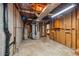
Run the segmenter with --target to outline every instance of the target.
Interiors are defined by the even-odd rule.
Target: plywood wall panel
[[[77,48],[79,48],[79,40],[77,40]]]
[[[64,32],[65,26],[65,17],[63,17],[65,16],[61,17],[61,24],[60,35],[60,42],[61,44],[65,44],[65,30]]]
[[[65,20],[65,27],[66,25],[65,30],[65,34],[66,42],[66,46],[71,47],[71,33],[72,35],[71,28],[71,14],[67,14],[69,15],[66,15]]]
[[[56,31],[57,35],[56,33],[57,37],[58,38],[56,38],[59,43],[60,41],[60,30],[58,30]]]
[[[66,34],[66,46],[71,47],[71,35],[70,34]]]
[[[71,29],[71,14],[70,14],[66,15],[65,19],[66,17],[65,22],[65,28],[67,29]]]
[[[60,43],[65,44],[65,34],[64,30],[60,30]]]
[[[56,31],[54,29],[53,34],[53,39],[56,40]]]
[[[58,42],[60,42],[61,44],[65,44],[67,46],[71,48],[76,49],[76,44],[78,49],[79,48],[79,11],[77,13],[78,16],[77,16],[77,20],[76,20],[76,9],[74,8],[72,11],[72,12],[69,12],[69,13],[64,15],[65,15],[60,17],[61,19],[58,18],[54,21],[53,25],[54,24],[54,28],[56,29],[54,30],[55,32],[53,32],[54,34],[53,38]],[[76,40],[76,37],[77,37],[77,40]],[[77,24],[77,26],[76,25]],[[77,28],[77,30],[76,29]],[[78,33],[76,34],[76,33]],[[78,8],[79,9],[79,8]],[[76,31],[77,31],[77,32]],[[77,36],[76,36],[77,35]]]
[[[71,14],[72,14],[71,18],[72,16],[72,28],[75,29],[76,29],[76,10],[74,9]]]
[[[54,27],[57,28],[61,28],[61,20],[62,19],[58,18],[54,21]]]
[[[75,8],[72,12],[72,48],[75,49],[76,49],[76,12]]]
[[[51,37],[54,41],[54,32],[56,31],[52,30],[51,33]]]
[[[74,30],[72,30],[72,48],[75,49],[76,49],[76,31]]]
[[[79,8],[77,8],[77,48],[79,48]]]

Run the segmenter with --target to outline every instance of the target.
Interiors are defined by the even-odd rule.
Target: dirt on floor
[[[40,38],[42,39],[35,40],[27,39],[29,40],[24,40],[20,46],[19,51],[15,53],[14,57],[15,56],[75,56],[75,53],[73,49],[72,51],[72,49],[65,46],[59,43],[47,38]]]

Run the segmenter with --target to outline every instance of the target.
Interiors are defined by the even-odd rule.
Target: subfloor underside
[[[19,49],[18,52],[16,52],[14,56],[75,56],[75,53],[73,49],[72,51],[72,49],[65,46],[50,39],[44,38],[40,38],[42,39],[35,40],[27,39],[29,40],[24,40],[22,44],[21,44]]]

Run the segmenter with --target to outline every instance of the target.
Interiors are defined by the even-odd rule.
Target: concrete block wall
[[[19,48],[19,46],[22,40],[22,34],[23,26],[20,14],[16,7],[15,6],[15,11],[14,8],[13,4],[8,4],[8,18],[9,30],[11,34],[10,43],[13,42],[14,38],[14,36],[13,38],[14,34],[13,30],[14,32],[14,26],[13,28],[14,24],[16,28],[16,48]],[[11,45],[10,48],[10,55],[14,54],[13,53],[13,48],[14,50],[13,45]],[[15,20],[15,21],[14,22],[14,20]]]
[[[5,37],[3,29],[3,4],[0,4],[0,56],[4,55],[4,51],[5,43],[4,45],[5,39]]]
[[[9,29],[9,31],[11,34],[10,42],[9,43],[13,42],[14,39],[13,34],[15,33],[13,31],[14,31],[14,28],[13,27],[16,22],[16,46],[18,48],[21,42],[22,39],[22,29],[23,29],[23,26],[22,25],[21,17],[17,9],[15,9],[15,12],[13,6],[14,6],[12,3],[11,4],[8,4],[8,26],[9,28],[8,29]],[[0,39],[0,56],[3,56],[5,52],[5,40],[6,38],[5,38],[4,30],[3,30],[3,4],[0,4],[0,37],[1,39]],[[10,55],[12,55],[13,54],[13,45],[10,46]],[[14,24],[14,20],[16,20]],[[14,12],[16,15],[14,15]],[[14,18],[14,17],[16,17]],[[16,8],[16,7],[15,7]]]
[[[11,34],[10,42],[9,43],[13,42],[14,38],[13,40],[13,19],[14,21],[13,16],[13,4],[8,4],[8,25],[9,31]],[[11,45],[10,48],[10,55],[14,54],[13,53],[13,45]]]
[[[19,46],[22,40],[22,37],[23,25],[19,11],[16,9],[16,48],[19,48]]]
[[[13,28],[14,24],[16,28],[16,48],[19,48],[19,46],[22,40],[22,34],[23,26],[20,14],[16,7],[15,6],[15,11],[14,8],[13,4],[8,4],[8,18],[9,30],[11,34],[10,43],[13,42],[14,38],[14,36],[13,38],[14,34],[13,30],[14,32],[14,26]],[[10,55],[14,54],[13,53],[13,48],[14,50],[13,45],[11,45],[10,48]],[[14,22],[14,20],[15,20],[15,21]]]
[[[10,43],[13,42],[14,38],[14,36],[13,38],[14,34],[13,30],[14,32],[14,26],[13,28],[14,24],[16,28],[16,48],[19,48],[19,46],[22,40],[22,30],[23,28],[20,14],[16,7],[15,6],[15,11],[14,9],[14,5],[12,4],[8,4],[8,18],[9,30],[11,34]],[[13,53],[13,48],[14,50],[13,45],[11,45],[10,48],[10,55],[14,54]],[[14,20],[15,20],[15,21],[14,22]]]

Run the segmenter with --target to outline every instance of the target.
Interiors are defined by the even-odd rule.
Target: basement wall
[[[12,44],[10,47],[10,55],[13,55],[14,51],[14,49],[15,51],[17,47],[18,48],[22,40],[22,31],[23,27],[21,19],[21,17],[18,10],[17,9],[14,4],[8,4],[8,27],[9,31],[11,34],[11,36],[9,44],[11,44],[14,40],[14,36],[16,40],[15,39],[16,43],[16,44]],[[0,4],[0,39],[1,37],[0,42],[0,57],[2,54],[2,57],[5,53],[5,38],[6,40],[3,28],[3,4]],[[13,46],[15,45],[16,47]]]
[[[14,52],[15,54],[14,50],[18,49],[20,44],[22,40],[22,33],[23,27],[20,14],[19,13],[19,12],[15,6],[16,5],[10,4],[8,4],[8,18],[9,30],[11,34],[10,43],[14,41],[15,40],[16,41],[14,45],[13,43],[10,47],[10,55],[13,55]],[[15,37],[15,38],[14,39],[14,37]],[[15,46],[17,47],[14,47]]]
[[[50,38],[62,44],[63,44],[68,47],[73,49],[77,49],[77,44],[78,46],[77,41],[77,37],[76,36],[78,35],[76,35],[78,31],[76,31],[77,29],[77,27],[75,26],[79,26],[79,25],[77,25],[77,21],[76,17],[77,19],[76,10],[78,9],[74,8],[72,11],[66,14],[65,15],[55,19],[55,21],[52,21],[50,33]]]
[[[8,25],[9,31],[11,34],[11,36],[9,44],[14,41],[13,34],[13,19],[14,21],[13,16],[14,16],[13,13],[14,12],[13,9],[13,4],[8,4]],[[10,55],[14,54],[13,53],[13,43],[10,47]]]
[[[4,55],[4,54],[5,42],[4,44],[5,40],[5,37],[3,29],[3,4],[0,4],[0,56]]]
[[[22,40],[22,36],[23,28],[23,22],[22,22],[20,14],[18,10],[16,9],[15,11],[16,15],[15,19],[16,17],[16,48],[18,49],[20,44]]]

